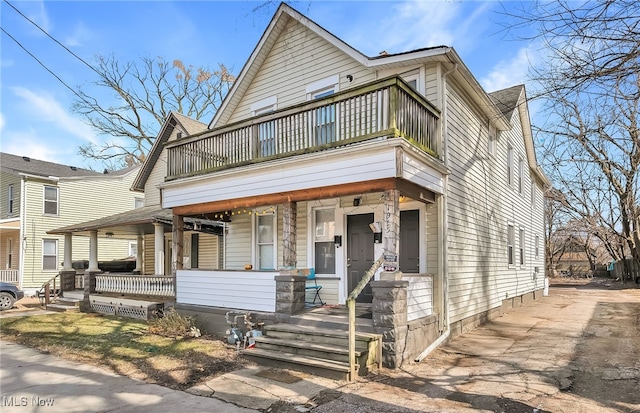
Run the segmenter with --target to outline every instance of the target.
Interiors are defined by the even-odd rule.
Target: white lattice
[[[91,302],[91,307],[93,311],[102,314],[111,315],[115,315],[116,311],[115,305],[106,303],[101,303]]]

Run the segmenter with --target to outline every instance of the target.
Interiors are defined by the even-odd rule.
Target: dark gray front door
[[[399,270],[404,273],[419,273],[419,210],[411,210],[409,211],[401,211],[400,216],[400,229],[399,252]]]
[[[374,260],[374,236],[368,224],[374,222],[374,214],[369,214],[353,215],[347,216],[347,278],[348,288],[347,295],[351,292],[373,264]],[[355,301],[368,303],[372,303],[372,293],[371,288],[368,284]]]

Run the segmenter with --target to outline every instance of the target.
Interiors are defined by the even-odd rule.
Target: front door
[[[419,210],[409,210],[400,212],[400,228],[399,251],[399,270],[403,273],[419,273]]]
[[[347,287],[348,287],[347,296],[352,291],[374,263],[374,236],[368,224],[374,222],[374,213],[369,214],[351,215],[347,216]],[[368,284],[357,298],[356,302],[372,303],[372,293],[370,285]]]

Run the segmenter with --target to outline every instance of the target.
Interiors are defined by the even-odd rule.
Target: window
[[[334,243],[335,227],[335,213],[333,209],[319,209],[314,212],[315,223],[314,262],[314,267],[317,274],[335,274],[335,247]]]
[[[129,241],[129,257],[137,257],[137,242],[133,241]]]
[[[534,209],[536,205],[536,187],[535,182],[532,178],[531,180],[531,205],[532,209]]]
[[[534,255],[535,253],[535,258],[539,258],[539,237],[537,234],[535,237],[535,242],[534,249],[535,247]]]
[[[518,192],[521,194],[525,193],[524,192],[524,162],[522,158],[519,158],[518,171]]]
[[[264,157],[274,155],[276,154],[276,124],[275,119],[271,121],[264,122],[257,124],[258,134],[258,141],[257,148],[259,157]],[[251,111],[253,116],[257,116],[267,114],[276,110],[277,106],[277,96],[273,96],[251,104]]]
[[[336,141],[336,105],[333,103],[330,103],[315,110],[313,119],[314,125],[314,130],[315,144],[320,145],[329,144]],[[339,80],[338,74],[330,77],[314,82],[306,87],[307,98],[310,100],[323,98],[338,92]]]
[[[514,251],[515,245],[515,229],[513,223],[508,223],[507,242],[508,265],[510,266],[515,264],[515,249]]]
[[[8,213],[13,213],[13,209],[14,205],[13,206],[14,199],[13,184],[9,184],[11,185],[8,185]]]
[[[508,184],[509,186],[513,186],[514,180],[514,152],[513,148],[509,145],[508,147],[507,160],[507,178]]]
[[[259,270],[271,270],[275,269],[276,263],[275,234],[275,213],[259,215],[256,216],[257,266]]]
[[[44,186],[44,214],[54,215],[58,215],[58,188],[51,186]]]
[[[496,154],[497,148],[497,136],[496,132],[495,127],[491,126],[489,127],[488,146],[488,153],[493,156],[497,155]]]
[[[12,256],[13,258],[13,238],[8,238],[7,241],[7,251],[6,265],[6,269],[12,269],[12,265],[13,261]]]
[[[57,270],[58,266],[57,264],[58,260],[58,247],[57,240],[53,239],[43,239],[42,250],[42,260],[43,264],[42,269],[45,270]]]
[[[134,209],[136,209],[144,207],[144,198],[136,197],[134,200]]]
[[[523,228],[521,227],[519,230],[519,255],[518,257],[520,266],[523,266],[525,262],[524,258],[525,256],[525,233]]]

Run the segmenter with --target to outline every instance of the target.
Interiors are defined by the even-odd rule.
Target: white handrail
[[[144,295],[170,297],[175,297],[175,282],[173,276],[155,276],[133,275],[119,275],[103,274],[101,275],[96,275],[96,292],[125,294],[134,295]]]

